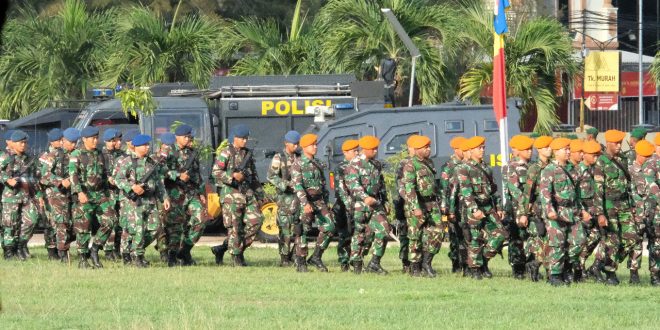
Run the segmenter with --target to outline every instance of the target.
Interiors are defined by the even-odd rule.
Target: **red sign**
[[[620,77],[621,84],[620,89],[620,97],[638,97],[639,93],[638,89],[639,83],[638,76],[638,72],[621,72]],[[645,72],[643,79],[643,92],[644,96],[656,96],[656,87],[655,83],[648,72]],[[574,83],[574,99],[580,99],[582,88],[582,76],[576,76]],[[585,99],[589,93],[590,92],[585,92]]]
[[[600,92],[602,93],[590,92],[586,92],[585,95],[585,100],[584,100],[586,108],[592,111],[614,111],[618,110],[619,93],[608,93]]]

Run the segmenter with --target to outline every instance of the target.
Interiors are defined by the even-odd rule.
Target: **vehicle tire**
[[[261,211],[264,217],[264,219],[259,231],[258,234],[260,241],[268,243],[275,243],[278,241],[279,229],[277,222],[277,210],[278,208],[276,203],[272,202],[265,204],[261,207]]]

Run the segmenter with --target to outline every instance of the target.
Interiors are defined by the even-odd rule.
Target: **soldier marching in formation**
[[[626,133],[615,130],[604,132],[605,146],[597,142],[598,130],[590,129],[585,140],[517,135],[511,138],[512,159],[503,169],[503,197],[501,201],[491,169],[484,162],[485,137],[455,137],[449,142],[454,153],[438,172],[431,158],[431,138],[413,133],[406,142],[407,152],[394,169],[395,192],[390,213],[384,166],[376,157],[381,142],[374,136],[345,140],[341,146],[344,159],[331,174],[336,199],[331,208],[326,182],[326,166],[316,158],[318,136],[290,131],[283,136],[284,148],[273,156],[267,179],[276,189],[279,266],[295,266],[298,272],[308,272],[307,264],[327,273],[322,257],[333,236],[338,236],[338,259],[341,271],[388,273],[380,264],[389,240],[398,238],[403,272],[415,277],[438,277],[432,265],[447,232],[452,270],[479,280],[493,276],[488,265],[508,240],[508,259],[514,279],[542,280],[539,267],[544,266],[546,281],[556,287],[591,279],[611,285],[620,284],[615,271],[626,258],[630,284],[640,284],[644,237],[648,239],[649,268],[652,286],[660,286],[660,250],[656,241],[660,231],[660,133],[650,143],[645,129],[635,128],[627,141],[631,150],[620,152]],[[52,130],[48,133],[49,149],[37,157],[29,154],[27,133],[9,130],[4,137],[8,148],[0,153],[0,178],[3,182],[1,241],[5,260],[31,258],[27,245],[37,224],[42,223],[48,258],[69,264],[69,244],[76,242],[80,268],[103,268],[98,251],[105,251],[106,260],[124,259],[124,263],[146,268],[145,248],[153,241],[169,267],[195,265],[190,251],[200,238],[206,223],[206,186],[200,170],[200,153],[193,141],[193,127],[180,124],[173,133],[161,134],[159,149],[150,153],[151,137],[134,130],[123,133],[110,127],[102,132],[103,148],[98,148],[99,128]],[[259,208],[267,201],[248,142],[250,128],[241,124],[232,127],[228,145],[217,153],[210,182],[216,185],[222,202],[223,220],[228,232],[227,240],[211,249],[220,265],[226,252],[231,254],[233,267],[246,266],[244,252],[254,241],[264,218]],[[314,251],[308,260],[307,239],[313,225],[319,229]],[[362,260],[371,250],[373,255],[366,267]],[[589,267],[585,264],[593,253],[595,262]],[[389,224],[389,217],[397,219],[394,227]]]

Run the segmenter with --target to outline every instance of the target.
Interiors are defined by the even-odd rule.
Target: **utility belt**
[[[481,207],[492,206],[490,207],[494,206],[493,200],[490,198],[482,200],[475,200],[476,204],[481,208]]]
[[[564,207],[572,207],[576,206],[576,203],[574,201],[570,201],[567,200],[563,201],[557,201],[556,204],[557,206]]]
[[[304,190],[308,196],[308,200],[312,202],[315,202],[323,199],[323,192],[318,190],[312,189],[311,189]]]
[[[614,202],[625,200],[626,200],[630,197],[629,196],[627,192],[622,193],[620,192],[613,192],[615,193],[606,194],[606,198]]]
[[[428,203],[437,202],[438,200],[438,199],[437,195],[426,196],[422,196],[418,194],[418,199],[420,203]]]

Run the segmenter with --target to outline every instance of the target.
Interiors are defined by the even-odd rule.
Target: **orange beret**
[[[538,149],[547,148],[552,143],[553,139],[552,137],[548,136],[541,136],[537,138],[536,138],[533,145],[535,147],[534,148]]]
[[[509,143],[511,147],[512,148],[518,150],[526,150],[531,149],[534,142],[534,140],[526,136],[522,135],[517,135],[511,138]]]
[[[558,139],[554,139],[550,145],[550,146],[552,150],[558,150],[564,148],[569,147],[572,141],[566,138],[556,138]]]
[[[467,140],[465,137],[460,136],[456,136],[450,140],[450,147],[453,149],[460,149],[461,144]]]
[[[660,133],[656,133],[654,139],[654,143],[657,145],[655,146],[660,146]]]
[[[363,149],[377,149],[379,145],[379,139],[374,136],[369,136],[369,135],[363,137],[359,139],[359,146]]]
[[[302,148],[304,148],[306,147],[317,143],[317,135],[313,134],[306,134],[302,136],[299,142],[299,146]]]
[[[593,141],[587,141],[586,143],[585,141],[582,147],[583,152],[589,154],[596,154],[600,153],[602,148],[601,147],[600,143]]]
[[[411,143],[415,138],[419,136],[418,134],[414,134],[410,135],[406,141],[406,145],[409,147],[411,147]]]
[[[611,142],[615,143],[620,142],[625,138],[626,133],[618,130],[609,130],[605,132],[605,138],[606,142]]]
[[[359,140],[349,139],[347,140],[345,140],[342,145],[342,151],[347,151],[352,150],[358,148],[359,144]]]
[[[583,151],[583,148],[584,142],[580,140],[571,140],[570,145],[570,152],[579,152]]]
[[[465,143],[461,145],[461,150],[465,151],[470,150],[476,148],[485,143],[485,138],[481,136],[475,136],[470,138],[465,142]]]
[[[408,146],[412,148],[417,149],[423,148],[429,145],[430,145],[431,141],[429,137],[418,135],[413,139],[412,139],[408,145]]]
[[[635,146],[635,149],[636,153],[642,156],[647,157],[651,156],[654,152],[655,148],[653,144],[646,140],[642,140],[638,142],[637,142]]]

